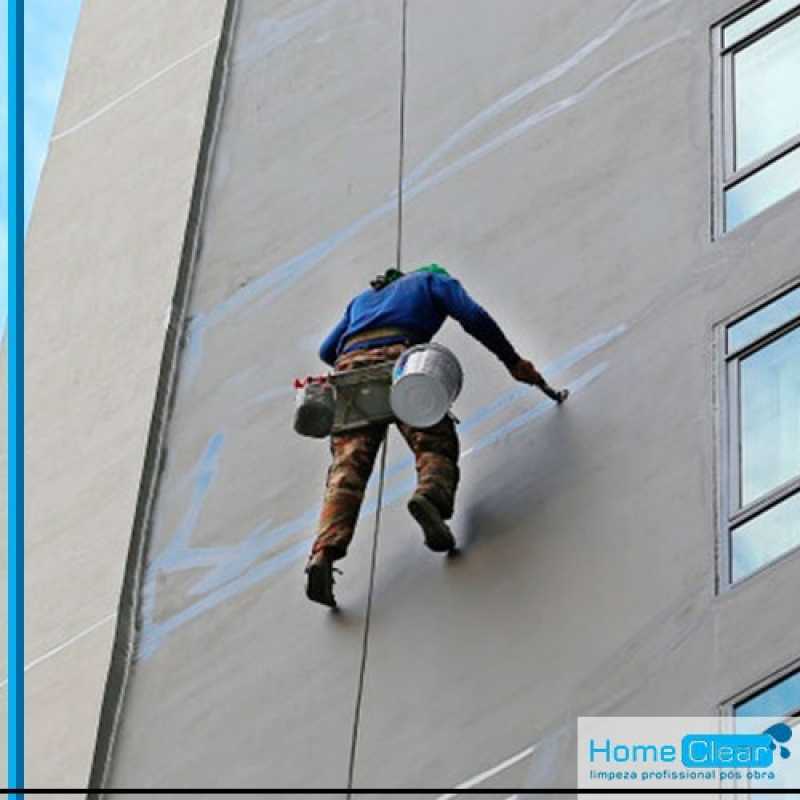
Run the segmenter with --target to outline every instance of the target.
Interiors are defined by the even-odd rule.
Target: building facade
[[[800,707],[800,261],[800,113],[792,79],[800,74],[800,4],[795,0],[610,0],[562,2],[431,0],[148,0],[140,9],[85,3],[29,238],[28,692],[28,784],[121,787],[333,787],[574,786],[578,716],[796,714]],[[461,421],[462,476],[453,528],[463,553],[455,560],[430,554],[404,505],[414,485],[413,465],[399,435],[390,436],[374,581],[370,583],[377,489],[374,480],[336,592],[343,610],[334,615],[304,598],[302,570],[315,527],[328,458],[326,443],[297,437],[292,428],[294,377],[322,372],[315,348],[351,298],[397,257],[399,170],[403,176],[402,265],[440,262],[497,318],[518,350],[572,395],[562,407],[512,380],[502,366],[451,321],[438,339],[458,353],[467,377],[455,410]]]

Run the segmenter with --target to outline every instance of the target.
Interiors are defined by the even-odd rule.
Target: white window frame
[[[800,283],[794,281],[716,325],[715,349],[718,354],[717,384],[718,410],[717,434],[718,446],[718,537],[717,592],[725,591],[752,579],[792,555],[800,553],[800,544],[784,552],[737,581],[732,580],[732,537],[734,529],[771,509],[800,491],[800,475],[789,480],[748,504],[739,507],[740,487],[740,447],[739,364],[743,359],[800,327],[800,315],[795,316],[758,337],[744,346],[728,352],[727,332],[730,327],[780,299],[792,291],[800,290]]]
[[[769,0],[754,0],[726,17],[712,28],[711,42],[712,52],[712,83],[713,87],[712,114],[713,121],[712,238],[718,239],[727,233],[725,216],[726,212],[725,195],[727,191],[775,162],[800,146],[800,132],[790,138],[752,162],[735,170],[735,107],[733,58],[735,53],[759,39],[768,35],[800,14],[800,0],[796,6],[768,21],[734,44],[723,48],[723,28],[771,1]],[[780,199],[775,206],[791,196]]]

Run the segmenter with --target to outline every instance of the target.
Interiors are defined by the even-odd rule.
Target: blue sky
[[[25,43],[24,69],[25,73],[25,161],[24,165],[25,217],[27,226],[42,166],[44,162],[72,39],[82,0],[27,0],[24,5]],[[0,323],[0,337],[4,334],[7,310],[7,188],[8,172],[7,149],[7,14],[4,8],[1,14],[2,52],[0,71],[0,137],[0,182],[2,189],[0,196]]]

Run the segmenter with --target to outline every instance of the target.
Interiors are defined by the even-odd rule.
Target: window
[[[721,466],[721,583],[726,586],[748,577],[800,546],[800,286],[796,286],[768,302],[722,326],[720,347],[724,355],[724,367],[720,385],[723,440]]]
[[[733,702],[733,716],[757,716],[780,717],[796,723],[800,723],[800,671],[796,671],[772,683],[765,688],[760,689],[741,700]]]
[[[772,790],[795,788],[800,785],[800,761],[791,755],[797,753],[797,743],[800,738],[800,672],[796,670],[779,678],[732,702],[729,707],[731,715],[734,719],[734,729],[741,732],[760,733],[761,724],[751,730],[747,723],[748,717],[773,717],[780,718],[793,729],[793,735],[787,744],[790,754],[785,761],[776,755],[776,759],[781,765],[776,782],[768,784]],[[746,796],[753,800],[771,799],[784,800],[797,797],[796,793],[770,794],[755,791]]]
[[[796,89],[800,83],[800,0],[768,0],[749,5],[713,30],[716,99],[715,104],[715,198],[714,231],[717,235],[732,229],[800,188],[800,92]]]

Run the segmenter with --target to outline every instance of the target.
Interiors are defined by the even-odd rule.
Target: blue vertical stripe
[[[23,577],[24,559],[23,541],[24,523],[24,463],[23,444],[24,381],[23,370],[24,346],[23,313],[24,280],[23,127],[23,0],[8,0],[8,66],[9,96],[8,163],[9,168],[8,205],[8,403],[8,673],[8,787],[24,787],[24,621],[23,617],[24,587]]]

